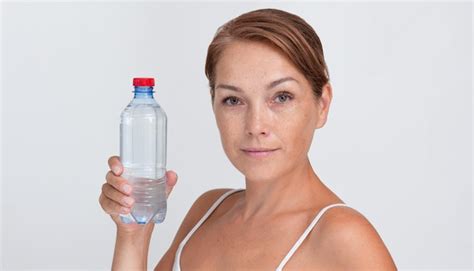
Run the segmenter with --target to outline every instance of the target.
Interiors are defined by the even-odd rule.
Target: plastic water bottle
[[[129,224],[130,223],[146,224],[152,220],[155,223],[160,223],[164,221],[167,209],[166,192],[166,151],[167,117],[163,109],[156,101],[153,96],[154,78],[133,78],[134,94],[133,99],[121,113],[120,136],[120,156],[122,164],[124,168],[122,175],[129,183],[132,187],[132,196],[135,201],[130,213],[126,215],[120,214],[122,222]]]

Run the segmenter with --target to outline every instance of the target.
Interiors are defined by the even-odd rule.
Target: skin
[[[343,202],[324,185],[314,171],[308,158],[308,153],[315,130],[323,127],[326,122],[332,97],[331,84],[325,84],[321,97],[316,99],[308,81],[289,59],[278,50],[263,43],[245,41],[236,41],[226,47],[216,65],[216,86],[213,108],[224,151],[232,163],[245,177],[246,191],[231,195],[196,232],[183,249],[181,263],[182,270],[270,270],[275,268],[317,213],[326,205]],[[357,210],[342,207],[329,210],[314,229],[305,244],[301,246],[285,267],[286,270],[392,270],[396,268],[387,249],[371,224]],[[241,150],[250,147],[261,147],[275,149],[270,156],[263,158],[252,157]]]
[[[330,84],[326,85],[320,100],[315,99],[309,83],[291,62],[279,51],[261,43],[235,42],[226,49],[217,65],[216,87],[213,108],[224,151],[232,163],[245,177],[246,186],[245,199],[242,203],[242,223],[258,217],[270,216],[301,207],[301,199],[309,200],[319,195],[318,179],[311,167],[307,154],[312,141],[315,129],[323,127],[327,119],[328,111],[332,95]],[[254,159],[241,150],[249,147],[261,147],[277,149],[271,156],[265,159]],[[268,89],[268,85],[283,78],[294,78],[280,83]],[[242,91],[232,91],[227,86],[236,86]],[[230,96],[234,97],[224,103],[222,101]],[[285,96],[285,92],[292,96]]]
[[[315,172],[308,158],[308,153],[316,129],[322,128],[326,123],[332,97],[332,90],[329,83],[323,87],[321,97],[316,99],[307,80],[286,56],[276,49],[263,43],[244,41],[234,41],[225,48],[216,65],[216,85],[213,109],[223,148],[230,161],[245,177],[246,190],[233,194],[224,200],[206,221],[191,237],[182,251],[180,263],[182,270],[274,270],[318,212],[327,205],[344,202],[322,182]],[[336,207],[327,211],[286,265],[283,270],[397,270],[395,265],[385,245],[375,229],[365,217],[354,209],[346,207]],[[118,226],[117,239],[112,270],[145,270],[149,242],[153,228],[128,228],[114,219]],[[214,189],[205,193],[198,198],[185,216],[170,247],[156,266],[154,270],[171,270],[178,245],[192,228],[218,198],[230,189]],[[109,173],[104,191],[108,196],[101,197],[100,201],[105,211],[118,210],[125,194],[114,193],[125,181],[118,175]],[[250,147],[262,147],[276,149],[267,157],[254,157],[241,150]],[[171,179],[168,183],[169,193],[176,182],[175,172],[169,172]],[[108,165],[122,167],[117,158],[113,159]]]

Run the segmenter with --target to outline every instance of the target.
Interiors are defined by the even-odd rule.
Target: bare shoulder
[[[335,269],[348,270],[396,270],[395,264],[389,252],[380,236],[376,230],[366,217],[356,210],[349,207],[338,207],[330,209],[326,212],[318,223],[319,239],[317,242],[326,258]]]
[[[207,211],[218,198],[228,191],[233,189],[222,188],[210,190],[202,194],[197,198],[188,211],[183,220],[168,250],[163,256],[156,266],[154,270],[171,270],[173,265],[175,253],[179,245],[189,232],[204,215]]]

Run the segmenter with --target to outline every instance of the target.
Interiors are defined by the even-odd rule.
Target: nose
[[[246,134],[250,136],[261,136],[259,135],[267,136],[269,133],[269,117],[270,119],[269,112],[262,106],[256,105],[248,109],[246,116],[245,125],[246,130]]]

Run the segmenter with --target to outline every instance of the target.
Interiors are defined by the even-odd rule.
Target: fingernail
[[[114,173],[115,174],[119,174],[120,170],[121,169],[117,166],[114,166],[112,169]]]
[[[125,207],[122,207],[121,209],[121,213],[124,214],[126,214],[130,212],[130,209]]]
[[[131,206],[133,203],[133,199],[129,197],[126,197],[124,200],[125,204],[129,206]]]
[[[130,193],[131,191],[131,186],[129,185],[124,185],[123,184],[122,189],[125,193]]]

